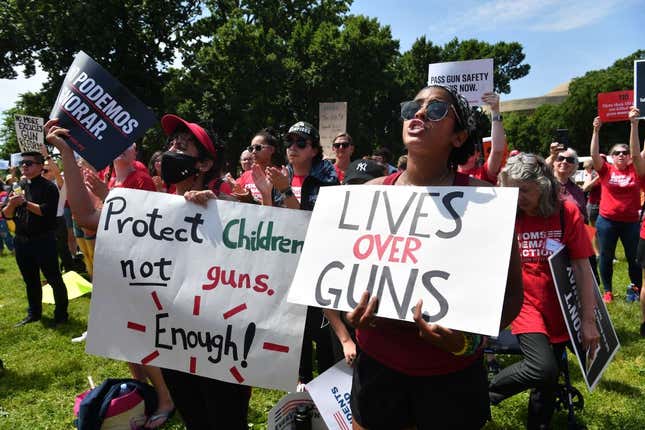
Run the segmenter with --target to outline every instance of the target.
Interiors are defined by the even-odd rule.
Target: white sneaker
[[[77,337],[71,339],[71,342],[76,343],[84,342],[86,340],[87,336],[87,331],[84,331],[81,336]]]

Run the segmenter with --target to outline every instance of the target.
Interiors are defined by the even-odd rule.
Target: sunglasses
[[[251,152],[251,153],[255,151],[255,152],[259,152],[263,150],[264,148],[268,146],[269,145],[265,145],[258,144],[254,145],[250,145],[247,147],[247,151]]]
[[[560,162],[565,161],[570,164],[575,164],[576,162],[576,158],[571,156],[567,157],[560,155],[558,157],[557,155],[556,161]]]
[[[304,139],[300,139],[296,140],[288,140],[287,143],[287,148],[291,147],[294,143],[299,149],[303,149],[307,147],[308,143],[308,141]]]
[[[624,151],[615,151],[611,154],[614,156],[618,156],[621,155],[625,156],[629,155],[629,151],[628,151],[622,150]]]
[[[451,103],[439,100],[433,100],[426,105],[424,115],[424,121],[431,121],[435,122],[440,121],[446,117],[450,109],[452,109],[459,124],[463,124],[454,107]],[[408,101],[401,103],[401,118],[404,120],[409,120],[415,118],[417,112],[421,109],[422,104],[414,99],[413,101]]]
[[[342,142],[340,143],[333,143],[332,146],[335,149],[343,148],[344,149],[348,148],[351,144],[348,142]]]
[[[22,167],[29,167],[35,164],[42,164],[37,162],[29,160],[24,160],[19,163],[19,165]]]

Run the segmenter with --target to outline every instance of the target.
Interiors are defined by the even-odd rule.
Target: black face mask
[[[161,176],[163,181],[168,184],[176,184],[191,176],[194,176],[198,171],[195,166],[198,160],[198,158],[185,154],[168,151],[161,155]]]

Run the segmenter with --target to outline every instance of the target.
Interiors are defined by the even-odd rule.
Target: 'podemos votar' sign
[[[461,330],[492,335],[498,335],[515,220],[517,193],[515,188],[378,186],[329,186],[321,189],[310,223],[305,244],[289,295],[289,302],[348,311],[355,308],[363,292],[368,291],[380,299],[377,316],[412,321],[415,303],[423,298],[423,314],[426,321]]]

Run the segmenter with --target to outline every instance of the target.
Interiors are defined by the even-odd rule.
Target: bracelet
[[[476,352],[480,346],[482,342],[482,336],[478,334],[466,333],[462,333],[464,340],[464,345],[461,350],[451,353],[455,356],[469,356]]]
[[[293,191],[290,185],[285,190],[281,191],[280,192],[283,198],[293,197],[294,195]]]

